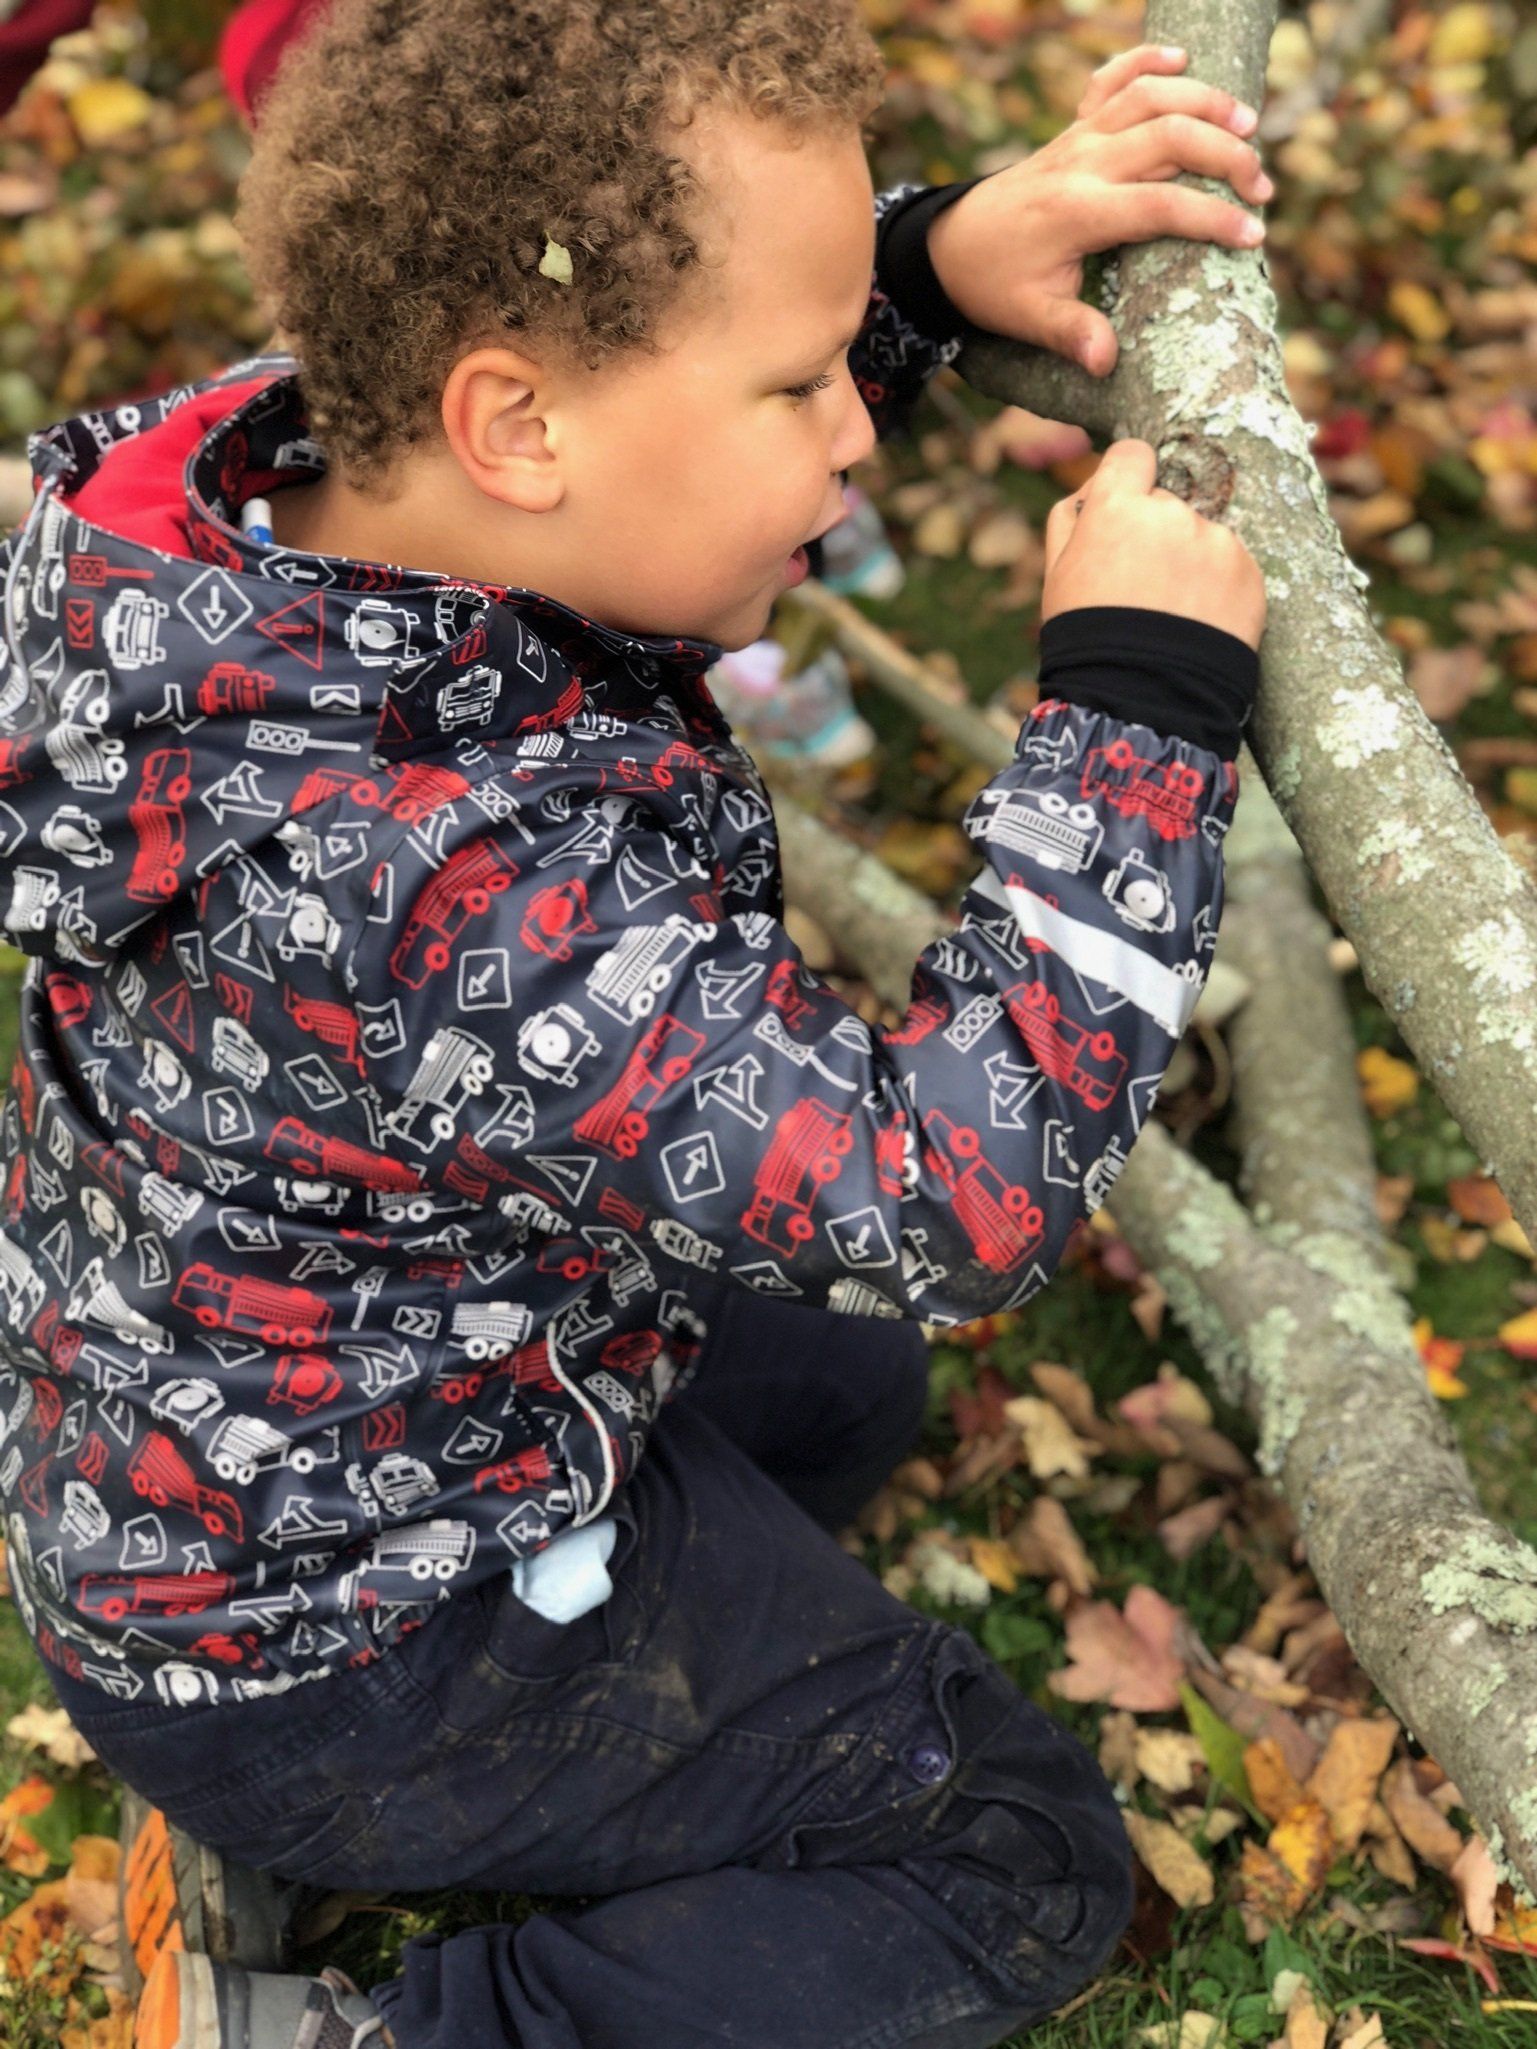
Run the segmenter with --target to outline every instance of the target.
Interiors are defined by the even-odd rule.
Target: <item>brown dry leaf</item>
[[[1304,1980],[1293,1990],[1287,2009],[1281,2049],[1325,2049],[1327,2037],[1327,2023],[1317,2008],[1310,1985]]]
[[[1310,1697],[1310,1689],[1289,1679],[1279,1662],[1254,1651],[1240,1643],[1223,1650],[1220,1662],[1228,1677],[1252,1695],[1286,1708],[1303,1706]]]
[[[1106,1777],[1128,1789],[1134,1786],[1139,1775],[1137,1752],[1138,1725],[1130,1712],[1115,1710],[1102,1717],[1099,1730],[1098,1762]]]
[[[1320,1803],[1310,1797],[1306,1797],[1273,1829],[1268,1847],[1308,1896],[1318,1890],[1335,1859],[1336,1850],[1328,1816]]]
[[[1146,1433],[1156,1432],[1157,1426],[1174,1419],[1209,1427],[1213,1421],[1210,1405],[1197,1385],[1183,1376],[1171,1362],[1165,1361],[1160,1364],[1156,1380],[1137,1389],[1117,1402],[1116,1409],[1129,1422]]]
[[[1410,1761],[1401,1759],[1386,1775],[1382,1788],[1383,1805],[1400,1833],[1421,1860],[1444,1874],[1449,1874],[1463,1851],[1463,1837],[1418,1788]]]
[[[1418,1870],[1410,1850],[1379,1799],[1368,1813],[1364,1832],[1373,1866],[1383,1876],[1407,1890],[1413,1890],[1418,1883]]]
[[[1196,1773],[1205,1766],[1205,1755],[1199,1739],[1193,1735],[1175,1730],[1139,1728],[1136,1735],[1135,1746],[1136,1763],[1141,1774],[1162,1791],[1171,1795],[1187,1792],[1194,1786]]]
[[[1048,1361],[1037,1361],[1030,1366],[1030,1374],[1041,1394],[1061,1410],[1077,1433],[1097,1440],[1096,1432],[1104,1427],[1097,1415],[1092,1391],[1081,1375],[1066,1366]]]
[[[104,1991],[110,2007],[107,2014],[85,2023],[76,2022],[64,2027],[59,2035],[59,2049],[132,2049],[136,2003],[120,1987],[108,1986]]]
[[[1286,1633],[1328,1611],[1317,1596],[1310,1573],[1300,1572],[1291,1575],[1267,1597],[1253,1623],[1241,1640],[1248,1647],[1264,1654],[1273,1653]]]
[[[1461,1902],[1464,1921],[1472,1935],[1485,1935],[1493,1932],[1496,1920],[1495,1897],[1500,1881],[1487,1844],[1481,1835],[1474,1834],[1468,1841],[1448,1874]]]
[[[1059,1409],[1039,1396],[1016,1396],[1004,1403],[1004,1414],[1021,1435],[1030,1471],[1035,1478],[1043,1480],[1062,1474],[1077,1478],[1087,1477],[1089,1470],[1088,1458],[1097,1448],[1077,1436]]]
[[[1122,1816],[1136,1853],[1156,1882],[1181,1907],[1211,1904],[1216,1894],[1213,1871],[1171,1823],[1147,1817],[1128,1809]]]
[[[1254,1803],[1264,1818],[1274,1826],[1299,1805],[1304,1797],[1304,1789],[1290,1769],[1280,1747],[1273,1738],[1263,1737],[1250,1743],[1245,1749],[1243,1763]]]
[[[76,1977],[78,1941],[68,1919],[65,1879],[61,1879],[38,1885],[30,1895],[0,1921],[0,1966],[12,1976],[30,1979],[40,1990],[63,1994]],[[39,1969],[43,1949],[57,1944],[59,1953],[53,1969],[43,1974]]]
[[[1496,672],[1486,653],[1474,643],[1468,642],[1451,649],[1426,648],[1415,654],[1408,664],[1407,678],[1428,718],[1439,723],[1454,720],[1472,698],[1480,694],[1486,678],[1492,679]]]
[[[1063,1505],[1050,1495],[1036,1495],[1026,1516],[1011,1532],[1007,1544],[1020,1570],[1029,1576],[1063,1580],[1075,1595],[1089,1595],[1100,1579]]]
[[[1323,1806],[1340,1850],[1352,1853],[1359,1842],[1367,1817],[1377,1798],[1379,1783],[1391,1759],[1399,1733],[1398,1723],[1387,1717],[1340,1722],[1331,1733],[1318,1766],[1307,1784],[1307,1792]]]
[[[1387,2049],[1387,2040],[1379,2015],[1364,2016],[1355,2008],[1347,2019],[1338,2043],[1338,2049]]]
[[[1183,1663],[1173,1645],[1181,1614],[1151,1588],[1137,1586],[1128,1595],[1123,1614],[1108,1602],[1080,1603],[1066,1618],[1066,1639],[1071,1665],[1048,1675],[1047,1687],[1064,1699],[1102,1701],[1139,1712],[1164,1712],[1178,1706]]]
[[[1157,1524],[1157,1535],[1172,1559],[1182,1561],[1190,1557],[1214,1537],[1227,1519],[1231,1505],[1229,1496],[1224,1494],[1197,1501]]]
[[[67,1769],[77,1770],[95,1758],[96,1753],[77,1731],[64,1708],[50,1709],[39,1703],[31,1703],[7,1721],[5,1732],[8,1737],[27,1748],[38,1750]]]
[[[1241,1690],[1209,1671],[1195,1665],[1191,1671],[1192,1682],[1227,1723],[1248,1739],[1270,1736],[1277,1742],[1292,1774],[1304,1784],[1319,1760],[1320,1749],[1292,1713]]]
[[[1240,1869],[1242,1890],[1241,1902],[1246,1928],[1252,1938],[1262,1936],[1266,1926],[1291,1921],[1305,1903],[1306,1895],[1293,1876],[1275,1855],[1259,1844],[1250,1841],[1243,1844]]]

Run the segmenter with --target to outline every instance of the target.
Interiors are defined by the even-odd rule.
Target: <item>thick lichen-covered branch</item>
[[[1500,1184],[1530,1237],[1537,1234],[1537,889],[1504,849],[1451,754],[1405,681],[1399,656],[1376,633],[1366,599],[1367,577],[1347,556],[1283,375],[1275,301],[1262,254],[1167,238],[1120,251],[1110,313],[1121,347],[1116,371],[1101,383],[1068,366],[1044,369],[1039,351],[991,342],[964,350],[957,370],[986,394],[1087,425],[1093,433],[1143,437],[1159,451],[1159,482],[1235,528],[1266,571],[1269,612],[1262,652],[1263,684],[1248,734],[1267,781],[1376,994]],[[1260,105],[1275,8],[1270,0],[1149,0],[1144,37],[1188,49],[1187,76],[1218,83]]]

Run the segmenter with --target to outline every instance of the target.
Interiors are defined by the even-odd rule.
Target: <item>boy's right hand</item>
[[[1201,620],[1235,635],[1257,651],[1264,628],[1267,608],[1263,572],[1235,531],[1203,516],[1173,493],[1156,486],[1156,454],[1147,441],[1126,438],[1110,445],[1090,481],[1054,506],[1047,520],[1041,622],[1059,613],[1090,605],[1142,607]]]

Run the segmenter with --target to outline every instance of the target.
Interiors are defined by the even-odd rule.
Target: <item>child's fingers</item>
[[[1167,75],[1180,69],[1188,60],[1188,53],[1181,49],[1144,44],[1110,59],[1093,73],[1077,110],[1078,118],[1085,118],[1094,113],[1106,100],[1144,72],[1151,71]]]
[[[1233,247],[1252,247],[1264,238],[1264,223],[1230,202],[1187,186],[1160,182],[1125,184],[1110,182],[1094,191],[1092,247],[1098,249],[1168,237],[1219,243]]]
[[[1168,179],[1186,172],[1224,181],[1256,204],[1269,197],[1273,189],[1257,153],[1237,137],[1190,116],[1177,114],[1164,116],[1121,133],[1096,152],[1096,169],[1106,178],[1129,183]]]
[[[1117,132],[1164,114],[1183,113],[1237,135],[1249,135],[1259,126],[1257,110],[1223,89],[1192,79],[1163,76],[1139,75],[1099,104],[1092,115],[1093,125],[1102,132]]]

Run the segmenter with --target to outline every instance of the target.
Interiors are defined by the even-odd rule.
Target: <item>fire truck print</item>
[[[199,711],[206,716],[232,715],[264,712],[276,683],[273,676],[232,661],[217,663],[209,670],[199,686],[196,700]]]
[[[169,1617],[202,1611],[226,1600],[235,1592],[236,1582],[232,1574],[219,1571],[182,1574],[154,1573],[131,1578],[86,1574],[80,1584],[81,1605],[86,1613],[114,1623],[132,1616]]]
[[[995,1165],[984,1157],[976,1130],[956,1124],[941,1111],[931,1111],[923,1120],[927,1162],[951,1192],[955,1213],[978,1261],[994,1273],[1011,1273],[1038,1249],[1044,1238],[1044,1212],[1023,1185],[1007,1182]]]
[[[681,919],[635,928],[606,950],[586,979],[586,988],[593,1001],[623,1024],[632,1025],[653,1013],[659,994],[672,983],[676,969],[694,945],[695,926]]]
[[[1206,779],[1194,764],[1173,759],[1161,764],[1138,755],[1130,740],[1123,737],[1090,751],[1082,773],[1081,792],[1085,799],[1101,798],[1124,817],[1144,817],[1153,831],[1164,840],[1188,839],[1197,829],[1197,805],[1206,788]]]
[[[751,1237],[791,1257],[817,1234],[811,1211],[821,1189],[837,1179],[853,1147],[852,1118],[811,1096],[794,1104],[778,1121],[773,1139],[754,1174],[754,1196],[742,1216],[742,1228]]]
[[[409,987],[421,989],[431,976],[443,973],[451,963],[454,943],[470,921],[486,914],[496,896],[504,894],[518,877],[520,869],[491,838],[481,838],[453,854],[418,898],[389,962],[393,974]]]
[[[1061,1082],[1092,1109],[1105,1110],[1119,1093],[1127,1071],[1127,1061],[1119,1051],[1114,1035],[1108,1031],[1094,1032],[1062,1016],[1060,1000],[1041,980],[1017,983],[1003,992],[1005,1009],[1044,1072]]]
[[[420,1170],[344,1140],[329,1138],[293,1117],[280,1118],[264,1148],[265,1156],[295,1176],[350,1183],[380,1192],[413,1193],[424,1186]]]
[[[585,883],[578,877],[547,886],[532,896],[524,913],[520,933],[521,942],[530,951],[563,963],[573,958],[572,938],[596,932],[598,928],[588,913],[588,895]]]
[[[489,1046],[476,1036],[455,1027],[445,1027],[429,1039],[401,1103],[388,1120],[391,1133],[422,1152],[430,1152],[440,1143],[454,1138],[459,1117],[467,1101],[481,1094],[493,1076],[496,1063]]]
[[[1075,873],[1089,868],[1104,842],[1104,826],[1092,802],[1073,802],[1058,789],[999,790],[991,788],[979,792],[971,824],[978,837],[1011,851],[1027,855],[1043,866]]]
[[[171,1506],[186,1510],[199,1519],[209,1535],[242,1541],[244,1526],[242,1511],[231,1496],[201,1483],[170,1437],[159,1431],[150,1431],[128,1460],[128,1478],[135,1492],[158,1508]]]
[[[7,666],[0,697],[0,918],[37,963],[19,992],[22,1055],[0,1126],[0,1483],[20,1611],[45,1653],[109,1691],[195,1710],[370,1663],[427,1612],[599,1512],[628,1481],[663,1399],[701,1363],[703,1274],[848,1314],[954,1321],[1026,1300],[1073,1221],[1123,1164],[1173,1027],[1125,992],[1110,1010],[1069,958],[1023,936],[1011,876],[1122,963],[1145,962],[1147,1002],[1209,957],[1220,910],[1220,844],[1237,777],[1205,746],[1049,697],[964,820],[993,884],[968,892],[956,928],[923,952],[894,1030],[863,1021],[802,959],[785,929],[773,817],[759,777],[710,700],[707,643],[621,634],[526,589],[488,591],[401,569],[258,550],[226,517],[248,492],[319,471],[291,364],[232,371],[225,417],[187,456],[189,557],[137,544],[87,514],[98,460],[170,418],[160,397],[35,436],[37,512],[5,546]],[[860,374],[894,420],[942,356],[877,293]]]
[[[664,1090],[687,1078],[706,1037],[672,1014],[663,1014],[649,1026],[613,1088],[575,1122],[574,1136],[619,1160],[636,1157],[650,1130],[647,1114]]]
[[[262,1281],[246,1275],[227,1275],[200,1261],[184,1271],[177,1279],[171,1296],[177,1306],[187,1311],[201,1327],[249,1333],[268,1345],[303,1350],[329,1335],[333,1313],[328,1303],[305,1288]]]

